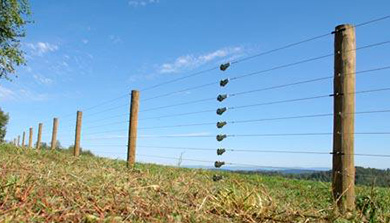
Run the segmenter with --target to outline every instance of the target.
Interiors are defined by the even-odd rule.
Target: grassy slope
[[[231,173],[220,173],[226,177],[220,182],[214,182],[210,179],[215,172],[202,170],[195,170],[140,164],[132,170],[126,169],[125,162],[86,156],[75,158],[64,152],[51,152],[16,149],[10,146],[0,146],[0,222],[78,222],[82,220],[88,222],[239,222],[365,222],[375,210],[375,222],[390,222],[390,189],[359,187],[357,189],[359,204],[366,205],[365,211],[358,211],[346,220],[333,211],[330,193],[330,184],[324,183],[263,176]]]

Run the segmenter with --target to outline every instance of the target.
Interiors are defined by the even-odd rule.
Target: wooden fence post
[[[333,157],[332,186],[333,196],[341,212],[348,212],[354,210],[355,206],[355,191],[354,187],[355,183],[354,148],[354,124],[355,102],[355,84],[356,50],[355,29],[353,25],[340,25],[335,28],[335,38],[334,49],[335,53],[334,62],[334,116],[333,139]]]
[[[82,111],[77,111],[76,128],[75,137],[74,152],[74,156],[78,157],[80,154],[80,138],[81,134],[82,116]]]
[[[25,131],[23,131],[22,140],[22,148],[26,147],[25,146]]]
[[[133,90],[132,89],[131,97],[130,114],[130,118],[128,136],[128,141],[127,162],[127,166],[129,167],[133,167],[135,163],[136,150],[137,130],[138,119],[139,101],[139,91]]]
[[[41,123],[39,123],[38,132],[37,141],[36,148],[37,150],[40,149],[42,136],[42,132],[43,124]]]
[[[53,121],[52,137],[51,142],[51,150],[55,150],[57,142],[57,138],[58,124],[58,118],[54,118]]]
[[[32,148],[33,138],[33,129],[34,128],[30,127],[29,132],[29,140],[28,147],[31,148]]]

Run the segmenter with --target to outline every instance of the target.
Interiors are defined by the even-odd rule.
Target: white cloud
[[[33,77],[39,84],[46,85],[51,85],[53,82],[53,80],[49,78],[45,77],[41,75],[34,74]]]
[[[16,93],[13,91],[7,88],[0,86],[0,101],[4,101],[13,100],[16,98]]]
[[[122,41],[122,39],[118,36],[114,35],[110,35],[109,38],[111,42],[115,44],[123,42]]]
[[[158,72],[161,73],[176,73],[184,70],[193,69],[212,61],[219,59],[222,59],[227,57],[231,57],[238,54],[242,53],[243,50],[242,47],[228,47],[220,49],[219,49],[215,51],[201,55],[186,55],[178,57],[174,62],[169,63],[165,63],[159,66]]]
[[[129,6],[136,7],[149,5],[147,4],[154,4],[159,3],[159,0],[132,0],[128,1]]]
[[[27,43],[26,46],[31,49],[31,54],[36,55],[42,56],[43,55],[50,52],[54,52],[58,50],[59,49],[58,45],[53,44],[45,42],[38,42],[36,43]]]
[[[4,87],[0,86],[0,101],[44,101],[48,99],[48,95],[46,94],[41,94],[34,92],[31,91],[27,89],[12,90]]]

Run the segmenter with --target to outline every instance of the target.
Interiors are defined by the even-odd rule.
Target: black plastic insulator
[[[218,148],[217,151],[217,155],[221,155],[226,152],[226,149],[222,148]]]
[[[224,127],[227,123],[226,121],[220,121],[222,122],[217,122],[217,128],[219,128],[219,129]]]
[[[229,96],[226,94],[221,94],[219,95],[218,95],[217,99],[220,103],[221,102],[227,98]]]
[[[218,115],[222,115],[223,113],[227,111],[227,108],[225,107],[221,108],[218,108],[216,112]]]
[[[223,79],[225,80],[220,80],[220,85],[221,87],[225,87],[229,82],[229,79]]]
[[[214,175],[212,179],[213,179],[214,183],[215,182],[222,180],[223,177],[219,175]]]
[[[216,136],[217,141],[219,141],[219,142],[223,140],[228,136],[224,134],[221,134]]]
[[[226,64],[221,64],[220,66],[220,70],[223,71],[225,71],[230,65],[230,63],[224,63]]]
[[[225,166],[225,162],[223,161],[215,161],[214,166],[217,168],[219,168],[223,166],[224,164]]]

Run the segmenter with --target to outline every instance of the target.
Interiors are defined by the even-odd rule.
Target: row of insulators
[[[217,96],[217,100],[220,102],[224,101],[228,96],[227,94],[221,94]],[[219,121],[221,122],[217,122],[216,126],[218,129],[222,129],[227,123],[226,121]],[[224,134],[220,134],[216,136],[217,141],[220,142],[224,140],[224,139],[228,136]],[[214,166],[217,168],[219,168],[226,164],[225,163],[224,161],[215,161]],[[224,87],[229,83],[229,79],[228,78],[220,81],[220,87]],[[221,71],[225,71],[230,65],[230,63],[226,63],[219,66]],[[226,149],[222,148],[218,148],[217,151],[217,155],[219,156],[223,155],[226,151]],[[228,109],[225,107],[223,108],[218,108],[216,114],[221,115]],[[222,179],[222,176],[218,175],[214,175],[213,177],[213,181],[218,181]]]

